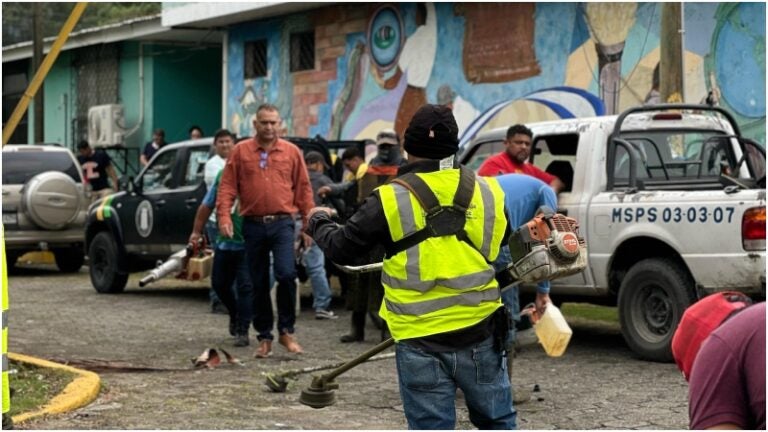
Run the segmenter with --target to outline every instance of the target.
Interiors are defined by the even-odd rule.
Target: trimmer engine
[[[538,215],[528,222],[521,226],[510,235],[509,244],[512,262],[507,268],[510,272],[513,278],[525,283],[531,283],[547,280],[551,280],[583,271],[586,267],[587,261],[587,253],[585,240],[578,233],[578,224],[575,219],[556,213]]]

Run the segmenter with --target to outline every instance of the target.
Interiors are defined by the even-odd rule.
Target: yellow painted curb
[[[8,353],[9,359],[19,362],[28,363],[40,367],[52,368],[66,371],[78,375],[74,380],[65,387],[63,391],[38,410],[19,414],[12,417],[13,423],[20,423],[30,419],[50,414],[57,414],[71,411],[84,406],[96,399],[100,389],[100,377],[95,373],[79,369],[69,366],[16,353]]]

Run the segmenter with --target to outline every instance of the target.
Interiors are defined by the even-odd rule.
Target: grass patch
[[[11,397],[10,415],[13,416],[22,413],[35,410],[41,407],[62,391],[77,376],[72,373],[55,369],[43,368],[20,362],[9,360],[10,371],[14,373],[9,374]]]
[[[566,318],[571,318],[575,317],[585,319],[609,322],[614,323],[618,323],[618,311],[617,307],[602,306],[585,303],[563,303],[561,310],[563,314]]]

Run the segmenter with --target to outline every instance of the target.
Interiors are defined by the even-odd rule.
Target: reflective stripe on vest
[[[488,263],[497,257],[506,224],[503,208],[503,193],[495,180],[478,178],[468,212],[465,230],[473,246],[454,236],[433,237],[384,260],[382,282],[385,287],[385,298],[379,313],[387,320],[392,335],[397,340],[425,336],[465,328],[483,320],[501,304],[493,268]],[[389,184],[378,189],[392,239],[396,241],[425,227],[427,214],[409,190],[398,184]],[[418,175],[429,185],[443,206],[450,206],[459,181],[458,169]]]
[[[402,279],[391,276],[388,274],[382,274],[382,282],[392,288],[403,289],[411,289],[423,293],[437,285],[458,290],[465,289],[468,287],[481,286],[490,283],[495,276],[494,269],[487,269],[479,272],[451,278],[440,278],[432,280],[424,281],[418,279],[418,268],[413,278],[410,273],[408,279]],[[417,251],[414,255],[418,256],[418,249],[415,247],[410,249]],[[412,265],[410,259],[407,268]],[[416,262],[418,265],[418,257]]]
[[[422,315],[456,305],[471,306],[477,306],[483,302],[494,301],[500,299],[500,291],[495,289],[480,291],[472,291],[464,293],[458,296],[448,297],[422,302],[406,304],[393,302],[385,299],[387,309],[395,313],[403,315]]]
[[[484,215],[494,215],[494,208],[493,193],[486,180],[482,177],[476,177],[479,184],[482,197],[482,201],[484,206]],[[493,218],[485,216],[484,220],[483,233],[483,242],[480,251],[484,257],[489,257],[491,253],[491,245],[494,223]]]

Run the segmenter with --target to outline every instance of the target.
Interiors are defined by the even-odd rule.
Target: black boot
[[[366,312],[361,312],[353,311],[351,319],[351,330],[350,334],[342,336],[340,340],[342,343],[359,342],[364,340],[364,330],[365,324]]]
[[[240,347],[249,346],[249,335],[248,337],[249,329],[249,322],[244,323],[239,321],[235,321],[234,332],[233,336],[235,336],[234,341],[234,347]]]

